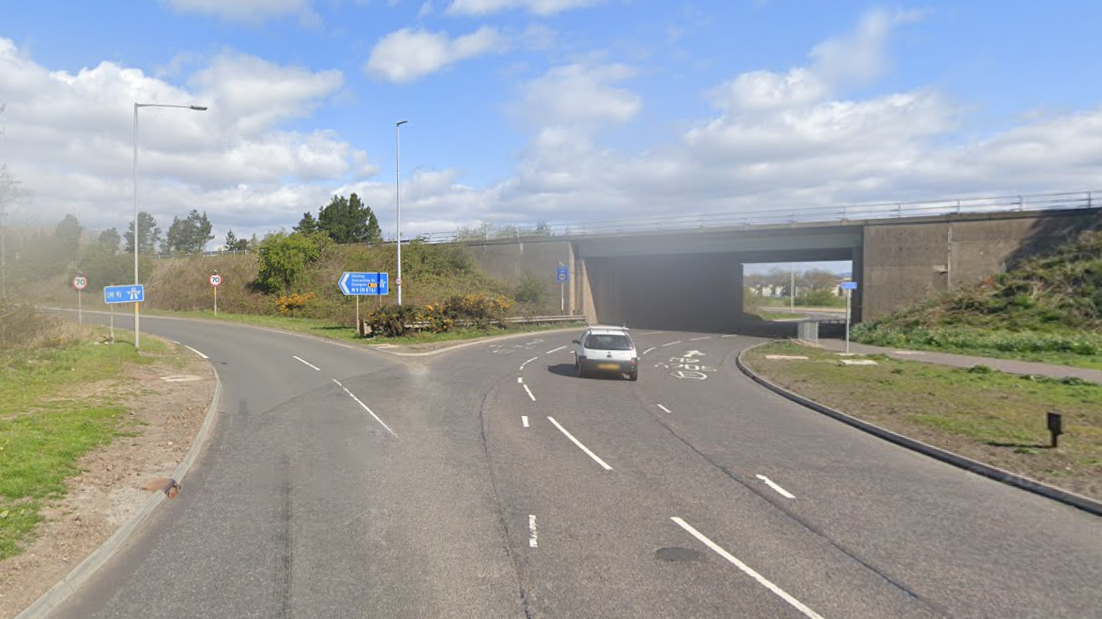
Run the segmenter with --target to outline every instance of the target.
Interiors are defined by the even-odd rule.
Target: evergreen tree
[[[138,213],[139,247],[139,254],[151,254],[155,253],[157,245],[161,245],[161,231],[152,215],[143,211]],[[134,249],[134,222],[130,222],[128,229],[124,236],[126,243],[125,253],[133,253]]]
[[[377,219],[369,206],[363,204],[358,195],[353,193],[347,199],[342,196],[334,196],[329,204],[320,208],[316,224],[332,239],[339,244],[360,243],[377,243],[381,241],[381,232]]]

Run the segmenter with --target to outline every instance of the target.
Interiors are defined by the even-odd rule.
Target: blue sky
[[[736,0],[701,2],[593,0],[176,0],[79,3],[46,0],[6,5],[0,25],[0,160],[29,194],[7,207],[9,220],[51,226],[71,212],[89,229],[126,228],[132,216],[132,103],[208,104],[207,113],[148,108],[141,111],[139,202],[164,227],[193,208],[208,212],[219,243],[231,227],[240,237],[288,228],[336,194],[359,193],[376,211],[388,237],[394,232],[395,122],[401,119],[403,236],[481,225],[563,224],[620,217],[750,211],[774,208],[1102,188],[1102,87],[1096,79],[1102,5],[1086,2],[931,2],[899,4],[834,0]]]

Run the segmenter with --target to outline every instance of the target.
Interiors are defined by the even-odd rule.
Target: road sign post
[[[389,294],[389,274],[385,272],[344,272],[338,282],[338,287],[345,296],[356,296],[356,329],[358,335],[363,335],[360,313],[359,296],[385,296]]]
[[[87,287],[88,281],[86,277],[80,274],[73,278],[72,285],[77,290],[78,298],[78,325],[82,326],[83,323],[82,318],[82,290]]]
[[[852,298],[852,291],[857,289],[857,283],[852,281],[845,281],[841,283],[841,289],[845,291],[846,297],[846,311],[845,334],[845,350],[846,354],[850,354],[850,334]]]
[[[565,285],[569,280],[569,268],[564,264],[566,263],[559,261],[556,273],[556,280],[560,285],[560,312],[564,314],[565,312]]]
[[[214,301],[213,311],[215,316],[217,315],[217,292],[218,288],[222,282],[221,276],[215,271],[209,278],[209,282],[212,287],[213,291]]]

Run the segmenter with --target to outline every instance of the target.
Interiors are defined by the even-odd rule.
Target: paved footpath
[[[925,351],[908,350],[851,343],[850,352],[865,354],[884,354],[896,359],[922,362],[966,368],[983,365],[1008,373],[1044,376],[1058,378],[1073,377],[1092,382],[1102,384],[1102,370],[1066,366],[1042,363]],[[820,345],[828,350],[845,351],[845,342],[840,339],[824,339],[819,340]]]

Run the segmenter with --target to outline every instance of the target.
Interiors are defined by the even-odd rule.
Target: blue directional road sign
[[[389,295],[389,274],[373,272],[344,272],[338,282],[339,287],[343,294],[350,296],[364,296]]]
[[[845,281],[841,283],[840,288],[844,290],[856,290],[858,286],[857,282],[851,281]]]
[[[136,284],[138,285],[128,285],[106,286],[104,289],[104,299],[107,304],[121,303],[144,302],[144,285]]]
[[[565,283],[569,282],[569,270],[567,266],[561,264],[557,267],[556,274],[556,283]]]

